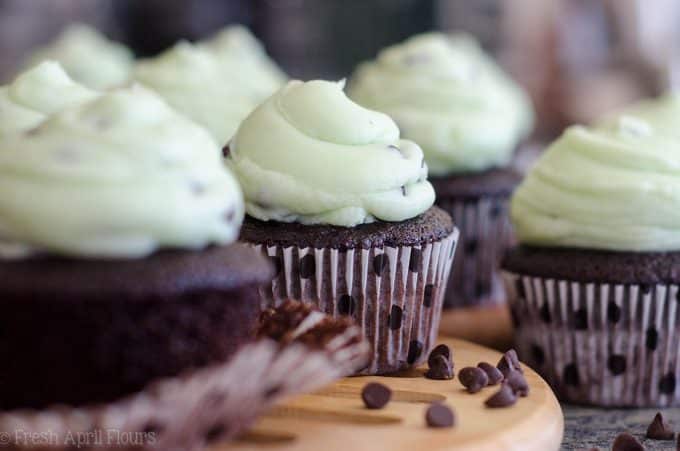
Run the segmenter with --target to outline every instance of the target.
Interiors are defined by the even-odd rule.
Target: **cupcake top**
[[[132,52],[124,45],[111,41],[96,30],[83,24],[77,24],[69,27],[51,44],[35,51],[29,59],[29,65],[32,66],[46,60],[55,60],[60,62],[70,76],[75,80],[93,89],[102,90],[122,85],[128,80],[134,59]]]
[[[155,90],[177,109],[208,129],[220,145],[225,145],[233,135],[241,121],[260,103],[282,86],[285,82],[285,76],[267,56],[261,44],[243,26],[228,27],[212,39],[195,45],[183,40],[157,57],[139,62],[134,72],[134,78]]]
[[[647,113],[637,116],[621,115],[616,119],[594,127],[572,126],[551,145],[516,191],[512,200],[511,214],[519,240],[525,244],[540,246],[556,246],[619,251],[638,251],[643,252],[680,250],[680,145],[677,128],[669,127],[672,120],[678,121],[677,116],[641,118]]]
[[[378,220],[400,221],[417,216],[427,210],[434,202],[434,191],[427,179],[427,169],[421,149],[413,142],[400,139],[398,127],[387,115],[366,109],[348,99],[343,91],[344,84],[317,80],[308,82],[292,81],[255,110],[240,126],[230,145],[229,161],[244,189],[247,214],[264,221],[297,222],[304,224],[327,224],[349,227]]]
[[[349,93],[352,98],[363,105],[389,114],[398,124],[404,137],[418,142],[422,147],[432,174],[438,176],[454,173],[477,172],[508,164],[520,140],[531,131],[533,115],[528,96],[497,65],[472,38],[466,35],[448,35],[440,33],[428,33],[413,37],[404,42],[382,50],[375,61],[361,64],[353,77]]]
[[[137,86],[104,94],[93,101],[55,113],[28,133],[13,134],[0,141],[0,257],[16,258],[36,253],[47,253],[78,257],[119,258],[143,257],[162,247],[197,249],[210,244],[226,244],[235,240],[244,214],[242,195],[237,183],[223,163],[221,152],[207,132],[170,108],[157,95]]]
[[[98,94],[76,83],[69,77],[58,63],[49,61],[41,64],[19,75],[11,84],[0,87],[0,139],[10,133],[28,130],[43,121],[47,116],[70,106],[81,104],[95,98]]]

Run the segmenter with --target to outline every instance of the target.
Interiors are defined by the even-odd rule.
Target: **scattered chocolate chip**
[[[433,363],[432,363],[435,358],[441,355],[445,357],[447,361],[452,362],[452,355],[449,347],[445,344],[438,344],[430,353],[428,359],[428,366],[432,367]]]
[[[657,411],[657,413],[647,429],[646,437],[655,440],[673,440],[675,437],[675,433],[671,428],[668,423],[665,422],[661,413]]]
[[[365,385],[361,394],[363,402],[368,409],[382,409],[390,401],[392,394],[390,388],[380,383],[372,382]]]
[[[529,392],[529,386],[523,374],[513,370],[514,371],[510,371],[506,378],[507,383],[518,396],[524,397],[528,396]]]
[[[517,396],[512,389],[507,383],[503,383],[498,391],[491,396],[485,401],[485,405],[490,408],[501,408],[510,406],[514,405],[517,401]]]
[[[469,393],[476,393],[478,392],[488,385],[489,379],[485,371],[477,367],[466,367],[461,369],[458,376],[461,383],[466,388]]]
[[[430,358],[428,361],[429,366],[429,370],[425,373],[425,377],[429,379],[438,380],[449,380],[454,377],[452,364],[445,356],[440,354],[434,357],[434,359]]]
[[[516,351],[514,349],[510,349],[502,356],[497,365],[497,368],[507,377],[508,373],[513,370],[523,373]]]
[[[427,408],[425,417],[428,426],[434,428],[444,428],[453,427],[455,423],[455,417],[453,411],[447,406],[441,403],[433,403]]]
[[[476,366],[485,372],[488,378],[488,384],[489,386],[498,384],[504,380],[504,376],[500,370],[487,362],[481,362]]]
[[[645,449],[636,438],[631,435],[627,433],[621,433],[615,439],[612,447],[612,451],[645,451]]]

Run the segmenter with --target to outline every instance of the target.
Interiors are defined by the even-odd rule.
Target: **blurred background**
[[[194,40],[207,36],[228,24],[239,23],[246,25],[262,40],[270,54],[291,77],[338,79],[349,75],[358,62],[374,57],[380,48],[427,30],[467,31],[475,35],[529,91],[536,105],[539,137],[548,138],[558,133],[569,123],[582,122],[641,97],[655,95],[673,86],[680,57],[680,1],[674,0],[0,0],[0,81],[11,79],[31,48],[49,42],[68,24],[76,21],[91,24],[111,38],[127,44],[139,56],[154,55],[182,38]]]

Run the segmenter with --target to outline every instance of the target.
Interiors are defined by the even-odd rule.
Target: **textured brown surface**
[[[502,268],[518,274],[557,279],[563,279],[581,282],[592,282],[630,284],[680,283],[680,252],[656,253],[617,252],[564,248],[544,248],[520,246],[508,251],[502,262]]]
[[[244,342],[251,338],[259,310],[257,286],[272,275],[266,259],[240,245],[198,252],[171,252],[158,254],[143,260],[108,262],[43,259],[0,263],[0,361],[5,362],[0,368],[0,409],[24,407],[40,407],[57,402],[75,404],[109,401],[140,389],[153,379],[175,375],[187,369],[225,360]]]
[[[454,174],[443,177],[430,177],[429,179],[435,189],[438,199],[450,198],[450,197],[458,199],[465,198],[469,198],[473,199],[484,196],[501,196],[506,197],[510,195],[514,189],[520,182],[522,178],[521,174],[511,168],[499,168],[477,173]]]
[[[310,247],[315,248],[330,248],[343,250],[347,249],[392,246],[411,246],[440,240],[449,235],[453,230],[453,223],[449,215],[437,207],[433,207],[421,215],[403,222],[384,222],[380,221],[348,228],[344,227],[325,225],[304,225],[296,223],[265,222],[247,217],[241,231],[241,239],[248,242],[270,246],[277,245],[284,247],[294,246],[302,248]]]

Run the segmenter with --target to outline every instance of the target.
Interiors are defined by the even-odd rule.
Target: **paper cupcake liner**
[[[211,442],[228,439],[244,431],[262,413],[274,403],[282,398],[293,394],[312,391],[353,372],[364,365],[369,351],[368,343],[361,339],[359,328],[352,326],[328,340],[323,349],[315,349],[295,341],[285,346],[268,338],[263,338],[242,348],[229,362],[193,371],[179,377],[162,380],[152,384],[142,391],[116,402],[95,406],[76,407],[56,406],[41,410],[20,410],[0,413],[0,449],[66,451],[75,449],[189,451],[202,449]],[[304,326],[306,331],[313,327],[308,321]],[[316,321],[328,320],[324,314]]]
[[[499,270],[499,263],[504,251],[510,247],[512,240],[512,230],[508,215],[509,201],[508,197],[489,196],[476,199],[464,199],[446,198],[437,200],[437,205],[449,213],[453,218],[460,231],[460,239],[458,254],[454,263],[444,304],[444,308],[464,307],[485,304],[499,304],[505,302],[505,296]]]
[[[618,406],[641,407],[680,405],[680,392],[676,383],[680,368],[680,313],[678,309],[679,285],[635,285],[583,283],[504,273],[516,329],[516,345],[521,357],[542,375],[551,385],[560,399],[575,403],[602,406]]]
[[[394,372],[421,363],[436,340],[444,296],[459,233],[455,230],[445,238],[425,245],[345,250],[326,248],[321,249],[256,245],[252,246],[272,259],[279,270],[273,281],[260,289],[263,307],[277,305],[284,300],[293,299],[313,304],[330,316],[352,316],[373,348],[369,364],[357,374],[382,374]]]

